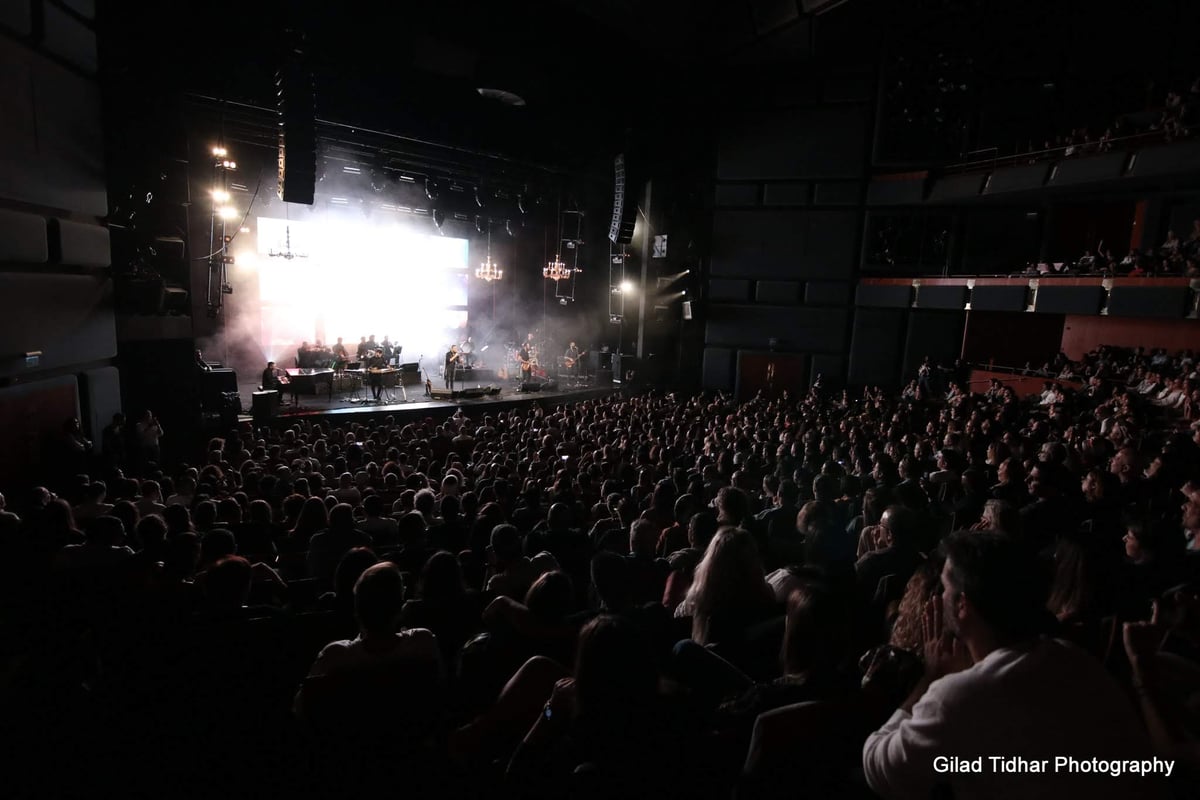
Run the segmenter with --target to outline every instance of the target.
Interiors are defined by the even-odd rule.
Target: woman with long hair
[[[746,627],[763,619],[775,607],[774,594],[765,579],[762,562],[755,541],[745,529],[726,527],[719,531],[710,543],[696,570],[693,582],[675,615],[692,617],[692,639],[703,645],[725,640],[742,639]]]

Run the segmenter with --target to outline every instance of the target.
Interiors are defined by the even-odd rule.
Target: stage
[[[537,391],[520,391],[520,384],[511,380],[500,382],[456,382],[454,395],[444,390],[440,381],[433,385],[434,397],[427,396],[424,383],[406,387],[395,386],[385,389],[385,400],[379,403],[369,402],[371,392],[369,387],[353,390],[327,390],[323,384],[315,394],[300,394],[296,403],[285,389],[277,415],[256,418],[251,412],[258,386],[256,381],[239,381],[239,391],[243,412],[239,417],[239,421],[256,422],[323,418],[338,424],[390,416],[398,420],[431,416],[447,416],[460,408],[468,415],[477,415],[512,409],[531,404],[556,405],[604,397],[621,391],[621,385],[612,383],[597,385],[592,381],[563,385],[557,382],[540,385]]]

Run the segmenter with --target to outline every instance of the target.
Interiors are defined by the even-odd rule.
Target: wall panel
[[[1077,359],[1101,345],[1109,345],[1132,348],[1143,346],[1149,349],[1164,348],[1173,353],[1183,349],[1200,349],[1200,320],[1167,320],[1093,316],[1067,315],[1061,337],[1061,348],[1069,357]]]
[[[49,369],[112,358],[117,354],[111,280],[95,276],[41,275],[0,273],[0,377],[26,372],[24,353],[32,351],[42,351],[40,368]]]
[[[770,338],[776,339],[780,350],[815,352],[840,352],[844,347],[844,335],[847,312],[842,309],[724,305],[710,307],[707,312],[706,344],[727,347],[768,348]]]
[[[848,381],[852,386],[869,385],[894,386],[898,383],[904,318],[904,312],[896,310],[860,309],[855,312],[850,350]]]

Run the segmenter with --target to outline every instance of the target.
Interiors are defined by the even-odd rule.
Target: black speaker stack
[[[635,227],[637,211],[637,191],[638,183],[635,176],[631,171],[626,154],[620,154],[615,157],[614,166],[615,177],[613,211],[609,234],[609,239],[616,244],[629,244],[632,240]]]
[[[278,195],[285,202],[312,205],[314,200],[316,177],[316,139],[314,79],[309,64],[303,35],[296,32],[288,32],[288,40],[276,75],[277,107],[279,118],[278,179]]]

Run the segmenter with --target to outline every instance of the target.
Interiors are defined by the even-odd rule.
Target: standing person
[[[137,440],[145,463],[157,463],[160,458],[160,442],[164,432],[160,422],[154,416],[151,410],[147,409],[136,426]]]
[[[517,355],[520,369],[520,377],[523,382],[529,380],[532,376],[532,371],[534,363],[534,358],[530,343],[527,341],[521,345]]]
[[[564,365],[568,374],[577,378],[581,373],[581,360],[582,354],[575,341],[570,341],[569,345],[564,354]]]
[[[383,382],[383,376],[381,371],[385,368],[386,363],[383,357],[382,350],[376,349],[369,351],[370,356],[367,361],[369,381],[374,401],[381,402],[382,398]]]
[[[127,466],[126,429],[124,413],[114,413],[111,423],[103,429],[101,437],[101,453],[106,465],[112,468],[123,469]]]
[[[444,373],[445,385],[447,389],[453,390],[455,378],[461,358],[457,344],[452,344],[445,356]]]

